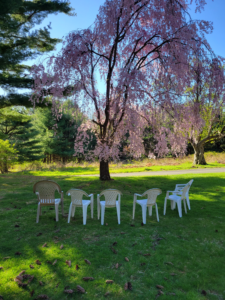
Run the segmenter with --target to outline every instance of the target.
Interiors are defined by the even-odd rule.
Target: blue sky
[[[61,38],[66,35],[72,30],[81,29],[89,27],[93,23],[98,12],[99,6],[104,3],[104,0],[72,0],[70,5],[74,8],[77,15],[73,17],[70,17],[63,14],[51,15],[43,22],[41,26],[45,26],[51,22],[52,28],[51,33],[53,37]],[[195,6],[193,4],[191,7],[190,13],[193,19],[201,19],[205,20],[212,21],[214,25],[214,29],[213,33],[207,36],[207,38],[214,51],[218,55],[225,57],[225,15],[224,17],[225,9],[225,0],[206,0],[207,4],[204,11],[200,14],[195,14],[194,11]],[[60,49],[61,47],[59,44],[56,49]]]
[[[71,5],[75,10],[77,16],[70,17],[66,15],[62,14],[48,16],[40,26],[47,26],[51,21],[51,26],[52,28],[51,33],[52,37],[61,38],[67,35],[70,31],[79,29],[83,29],[91,26],[94,22],[100,6],[104,3],[104,0],[72,0]],[[225,0],[205,0],[208,2],[203,12],[196,14],[195,11],[195,6],[193,3],[189,12],[191,15],[192,19],[201,19],[205,20],[212,21],[214,26],[214,30],[212,34],[206,36],[215,54],[225,57],[225,19],[224,15],[225,9]],[[98,87],[100,92],[103,93],[105,92],[105,86],[103,82],[98,77]],[[45,56],[39,57],[36,63],[43,60]],[[61,49],[61,44],[58,44],[57,47],[56,52]],[[30,60],[29,64],[33,64],[35,62]]]
[[[98,12],[99,8],[104,2],[104,0],[71,0],[71,6],[75,9],[76,15],[71,17],[64,14],[50,15],[41,23],[40,27],[47,26],[51,21],[51,36],[57,38],[61,38],[67,35],[70,31],[79,29],[83,29],[88,27],[92,25]],[[225,18],[224,14],[225,10],[225,0],[205,0],[208,2],[204,10],[201,14],[194,14],[195,6],[192,4],[190,12],[192,19],[201,19],[205,20],[212,21],[214,26],[214,30],[212,34],[206,36],[212,48],[216,54],[225,57]],[[39,56],[37,60],[25,61],[30,65],[35,63],[37,64],[43,60],[46,55],[45,53],[42,57]],[[61,49],[61,44],[58,44],[56,48],[56,52]],[[99,81],[100,85],[100,91],[103,92],[103,86]],[[0,87],[0,94],[4,93]],[[54,53],[49,52],[48,56]]]

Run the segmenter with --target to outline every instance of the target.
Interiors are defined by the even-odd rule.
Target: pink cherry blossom
[[[49,59],[47,63],[32,68],[32,73],[35,79],[34,90],[32,98],[33,103],[41,101],[47,96],[51,95],[54,114],[58,112],[57,103],[66,95],[73,99],[88,116],[88,121],[79,128],[75,144],[75,152],[84,154],[89,159],[98,156],[100,163],[100,179],[105,180],[110,179],[108,163],[111,159],[118,159],[121,140],[129,131],[129,147],[131,154],[138,158],[144,153],[143,138],[143,132],[147,125],[153,128],[157,142],[155,152],[159,156],[165,155],[171,152],[177,155],[185,153],[187,141],[200,127],[192,129],[191,125],[202,124],[201,118],[194,118],[193,113],[197,105],[191,105],[185,110],[181,95],[185,93],[187,86],[191,85],[193,79],[190,74],[190,57],[199,49],[206,47],[211,51],[204,34],[212,31],[212,23],[203,21],[193,21],[187,13],[191,0],[106,0],[99,10],[94,25],[87,29],[71,31],[64,40],[63,47],[58,55]],[[94,150],[87,151],[87,145],[90,138],[90,131],[95,133],[97,140],[97,145]],[[195,0],[197,11],[201,11],[206,3],[202,0]],[[97,80],[100,76],[105,85],[105,92],[101,94]],[[184,119],[187,125],[183,126]],[[155,155],[150,152],[149,156]]]

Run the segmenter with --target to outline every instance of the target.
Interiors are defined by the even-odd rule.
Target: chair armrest
[[[93,196],[93,192],[92,194],[88,195],[88,197],[89,197]]]
[[[185,184],[176,184],[176,187],[185,187],[187,185]]]
[[[169,195],[169,193],[178,194],[181,192],[179,191],[167,191],[167,195]]]
[[[175,190],[181,190],[187,185],[185,184],[184,184],[180,185],[182,184],[177,184],[175,188]]]
[[[142,197],[142,195],[135,193],[134,194],[134,195]]]
[[[174,191],[167,191],[166,194],[166,198],[168,198],[170,193],[175,194],[178,192]]]
[[[39,192],[35,192],[36,195],[39,195]]]

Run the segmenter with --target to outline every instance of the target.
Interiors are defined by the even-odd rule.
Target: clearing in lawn
[[[5,300],[48,299],[56,300],[69,299],[137,299],[177,299],[182,300],[225,299],[225,277],[224,266],[225,240],[224,236],[225,228],[224,220],[225,216],[225,173],[197,175],[116,178],[113,182],[101,182],[97,177],[76,177],[53,174],[49,177],[43,172],[38,176],[25,175],[13,173],[0,176],[0,296]],[[50,208],[44,208],[38,224],[36,224],[37,198],[32,192],[33,183],[46,178],[54,180],[59,184],[64,192],[64,210],[68,213],[70,199],[65,192],[71,188],[81,188],[89,194],[94,192],[94,219],[91,219],[90,206],[88,210],[87,225],[83,225],[81,208],[77,208],[75,216],[69,225],[59,210],[59,222],[55,222],[55,211]],[[168,203],[166,215],[163,217],[163,208],[166,191],[174,189],[176,183],[187,183],[192,177],[194,181],[190,190],[191,211],[179,218],[177,209],[171,211]],[[135,220],[132,221],[133,193],[142,193],[149,188],[158,188],[162,190],[162,194],[158,196],[159,222],[157,222],[154,207],[152,217],[147,216],[147,224],[142,226],[141,206],[136,206]],[[105,225],[101,226],[97,216],[96,194],[107,188],[119,189],[123,194],[121,198],[121,225],[117,223],[116,208],[105,209]],[[14,280],[24,269],[27,276],[19,278],[27,286],[21,287]],[[44,294],[49,298],[39,298]],[[82,287],[86,292],[82,293]]]

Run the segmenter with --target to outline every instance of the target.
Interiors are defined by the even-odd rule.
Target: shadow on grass
[[[176,293],[178,299],[202,299],[201,290],[207,290],[209,299],[216,299],[208,290],[212,290],[220,296],[224,293],[223,284],[225,277],[221,267],[221,258],[224,252],[224,233],[225,202],[224,198],[225,186],[225,174],[216,174],[145,177],[134,177],[118,178],[110,182],[101,182],[97,178],[89,177],[82,178],[66,176],[64,178],[55,176],[44,176],[50,179],[57,181],[65,192],[72,187],[84,189],[88,193],[94,193],[95,200],[94,219],[90,219],[90,207],[88,211],[87,226],[82,226],[82,212],[80,208],[76,210],[75,218],[67,225],[67,219],[59,215],[59,222],[54,222],[55,212],[45,208],[38,224],[35,223],[37,206],[35,202],[36,197],[32,192],[32,186],[41,177],[27,176],[0,177],[1,190],[0,231],[1,236],[0,263],[3,267],[0,294],[6,299],[30,299],[30,291],[35,290],[35,297],[39,294],[47,294],[52,299],[69,299],[75,297],[86,299],[103,299],[106,292],[110,292],[110,299],[154,299],[159,291],[154,287],[158,284],[163,285],[165,293]],[[175,184],[188,182],[191,178],[195,179],[190,190],[191,211],[179,218],[177,210],[171,211],[168,203],[167,212],[163,217],[163,207],[166,190],[174,190]],[[140,206],[136,206],[135,220],[132,220],[133,193],[142,193],[146,190],[155,187],[161,188],[164,193],[157,198],[160,222],[157,222],[154,207],[152,217],[147,216],[147,224],[142,226],[142,215]],[[115,188],[120,190],[123,194],[121,202],[121,225],[117,224],[116,208],[106,209],[105,216],[105,221],[108,225],[101,226],[97,219],[96,194],[106,188]],[[33,282],[25,289],[19,288],[13,279],[22,270],[35,276]],[[75,289],[78,284],[85,288],[87,294],[66,295],[63,291],[65,286]],[[133,291],[124,291],[124,284],[129,281],[133,283]],[[65,195],[65,212],[69,211],[70,198]],[[83,282],[82,277],[95,277],[94,282]],[[108,285],[104,282],[108,279],[114,280],[114,285]],[[66,265],[65,260],[71,260],[72,264],[71,269]],[[91,265],[85,264],[84,259],[91,260]],[[173,295],[168,294],[165,299],[174,299]],[[113,246],[117,253],[113,253],[112,246],[116,240],[117,244]],[[41,265],[34,264],[36,259],[41,261]],[[57,258],[57,262],[54,266],[46,261],[54,262]],[[116,263],[122,264],[119,268],[115,268]],[[129,262],[124,261],[125,256],[129,258]],[[43,286],[39,286],[39,281],[44,282]],[[30,269],[29,264],[34,265],[34,269]],[[43,243],[47,243],[47,247],[42,247]],[[61,243],[65,247],[60,250]],[[178,276],[170,276],[173,272]],[[151,253],[149,257],[142,256]],[[19,256],[14,254],[21,251]],[[172,261],[172,265],[165,264]],[[78,264],[80,269],[75,269]]]

